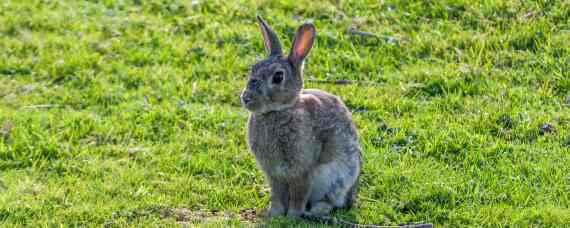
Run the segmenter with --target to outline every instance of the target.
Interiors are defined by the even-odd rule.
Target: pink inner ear
[[[309,27],[305,27],[301,29],[301,33],[297,35],[294,46],[293,52],[294,58],[298,59],[303,57],[307,54],[310,49],[312,45],[314,34],[314,30]]]

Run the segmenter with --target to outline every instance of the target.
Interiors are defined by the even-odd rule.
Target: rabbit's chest
[[[285,178],[302,175],[306,170],[309,167],[316,161],[318,152],[320,148],[316,138],[312,136],[311,129],[294,120],[288,121],[273,121],[269,120],[268,122],[258,122],[250,123],[248,135],[249,146],[255,156],[258,163],[266,174],[278,178]]]

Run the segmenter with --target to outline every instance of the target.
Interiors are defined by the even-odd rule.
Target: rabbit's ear
[[[315,27],[311,24],[306,23],[300,26],[295,36],[292,49],[289,55],[289,60],[295,65],[300,65],[311,49],[316,35],[316,31]]]
[[[269,55],[272,56],[281,56],[282,54],[282,50],[280,42],[277,35],[265,21],[260,17],[262,16],[257,16],[258,21],[263,35],[265,48]]]

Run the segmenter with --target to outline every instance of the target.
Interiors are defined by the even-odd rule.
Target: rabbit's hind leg
[[[358,177],[356,181],[350,189],[346,196],[344,208],[351,208],[355,203],[358,191]]]
[[[331,208],[328,212],[334,208],[339,208],[346,207],[349,200],[348,199],[353,189],[356,177],[349,174],[353,173],[349,171],[350,167],[342,163],[332,162],[331,163],[323,164],[318,166],[313,173],[311,194],[309,200],[311,207],[311,212],[315,208],[316,211],[326,211],[330,204]]]
[[[331,203],[326,200],[321,200],[323,201],[319,201],[312,205],[310,210],[309,210],[307,214],[313,216],[324,216],[330,214],[334,207]]]

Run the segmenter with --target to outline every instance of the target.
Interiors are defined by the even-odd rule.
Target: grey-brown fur
[[[316,34],[313,24],[304,24],[299,28],[289,55],[283,56],[280,44],[275,34],[264,20],[258,17],[269,57],[253,66],[250,74],[248,83],[241,96],[242,105],[251,112],[248,124],[248,146],[256,157],[258,164],[265,174],[271,187],[271,207],[268,212],[270,216],[285,215],[295,217],[303,215],[325,215],[335,208],[351,207],[355,199],[361,167],[361,151],[357,131],[351,117],[351,113],[339,98],[326,92],[313,89],[302,89],[303,60],[311,49]]]

